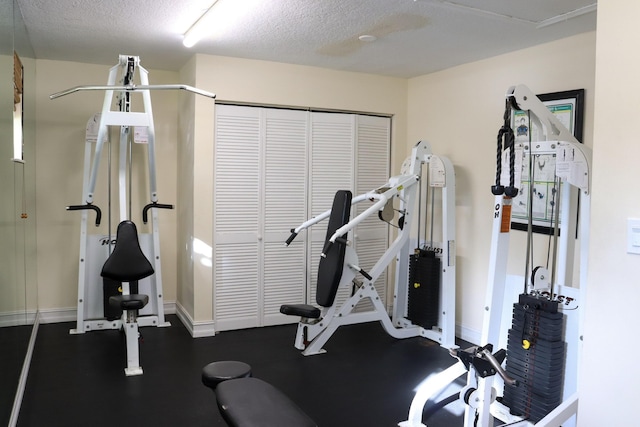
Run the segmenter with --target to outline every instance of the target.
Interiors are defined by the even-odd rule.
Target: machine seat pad
[[[224,381],[217,386],[216,393],[218,406],[221,414],[230,427],[317,427],[316,423],[312,420],[294,403],[280,391],[268,383],[256,378],[249,377]]]
[[[251,366],[243,362],[237,361],[216,361],[205,366],[202,371],[202,381],[204,385],[214,390],[217,386],[221,382],[233,379],[249,377],[252,375]]]
[[[113,296],[109,297],[109,304],[111,307],[118,308],[124,310],[139,310],[145,307],[148,303],[149,299],[148,295],[138,294],[132,294],[128,295],[121,295]]]
[[[101,272],[101,276],[114,280],[124,282],[130,282],[140,280],[153,274],[154,270],[151,264],[144,254],[139,243],[137,229],[133,222],[125,220],[118,225],[116,236],[116,242],[113,251],[104,264]]]
[[[280,313],[287,315],[299,316],[305,318],[319,319],[321,313],[320,309],[311,305],[305,304],[289,304],[280,306]]]

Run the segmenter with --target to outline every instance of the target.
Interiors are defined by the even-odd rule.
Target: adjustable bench
[[[307,416],[301,409],[279,390],[265,381],[252,377],[251,367],[245,363],[237,361],[220,361],[211,363],[204,367],[202,373],[202,381],[204,385],[212,389],[215,393],[219,410],[226,423],[231,427],[317,427],[316,423]]]
[[[138,281],[153,274],[154,270],[151,264],[142,251],[139,244],[137,229],[133,222],[126,220],[118,224],[115,247],[103,266],[100,276],[117,281],[123,282],[123,294],[109,297],[109,306],[123,311],[123,328],[126,336],[127,366],[124,373],[128,376],[143,374],[142,368],[139,364],[139,353],[138,342],[139,336],[137,319],[138,311],[145,307],[149,300],[148,295],[137,294],[138,288]],[[135,291],[131,295],[127,289]]]

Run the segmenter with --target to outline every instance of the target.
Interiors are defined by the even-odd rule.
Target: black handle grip
[[[372,276],[370,276],[367,272],[362,269],[359,270],[359,271],[362,276],[363,276],[367,279],[371,281],[372,280],[373,280]]]
[[[332,245],[332,242],[329,240],[327,240],[322,251],[321,256],[322,258],[326,258],[326,255]]]
[[[94,205],[90,204],[86,204],[84,205],[71,205],[66,207],[66,210],[72,211],[83,210],[93,210],[97,213],[96,214],[95,226],[99,226],[101,221],[101,216],[102,216],[100,208]]]
[[[295,232],[294,229],[291,229],[291,233],[292,233],[286,241],[285,243],[287,247],[288,246],[289,246],[295,238],[296,237],[298,233]]]
[[[160,204],[156,202],[153,202],[144,206],[142,214],[143,221],[146,225],[148,218],[148,210],[152,208],[167,209],[173,209],[174,207],[173,205],[167,204]]]

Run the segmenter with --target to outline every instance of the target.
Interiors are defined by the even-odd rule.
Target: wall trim
[[[6,312],[0,313],[0,327],[21,326],[29,325],[33,325],[36,319],[37,315],[37,310],[19,310],[21,311]]]
[[[461,339],[475,345],[480,345],[481,335],[481,331],[462,326],[463,325],[456,324],[456,336]]]
[[[183,306],[178,302],[175,303],[176,310],[176,314],[180,320],[187,329],[193,338],[208,337],[216,335],[215,326],[215,321],[195,321]]]

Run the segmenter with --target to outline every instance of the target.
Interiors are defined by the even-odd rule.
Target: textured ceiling
[[[595,0],[273,0],[218,0],[213,9],[223,15],[230,2],[243,3],[242,14],[235,16],[220,16],[222,20],[211,27],[211,36],[189,49],[182,46],[182,35],[213,0],[17,0],[36,58],[115,65],[119,54],[138,55],[146,68],[179,70],[194,53],[250,58],[401,77],[412,77],[593,30],[596,26]],[[364,34],[377,36],[375,42],[362,42],[357,37]],[[582,16],[570,17],[577,11],[586,11]],[[561,21],[548,25],[550,19]]]

